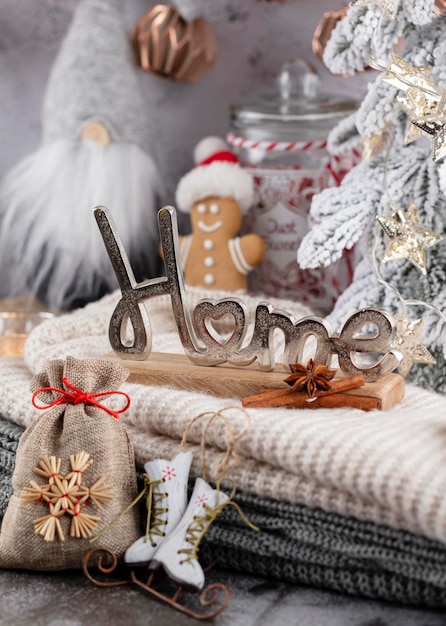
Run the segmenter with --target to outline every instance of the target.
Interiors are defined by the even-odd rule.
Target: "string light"
[[[413,202],[406,211],[401,207],[396,207],[391,216],[387,218],[381,216],[377,216],[377,220],[389,239],[385,253],[382,259],[385,263],[392,260],[399,259],[408,259],[423,275],[427,275],[426,262],[426,250],[440,242],[444,237],[426,228],[421,222],[416,205]]]
[[[376,3],[378,7],[383,11],[381,12],[389,18],[389,19],[394,20],[398,11],[401,0],[353,0],[350,4],[351,7],[356,7],[361,6],[367,4]]]
[[[388,185],[388,164],[390,151],[394,138],[387,128],[387,142],[384,163],[384,195],[388,195],[390,216],[378,215],[374,234],[372,250],[372,267],[376,280],[387,290],[393,292],[399,303],[399,312],[395,317],[397,332],[393,347],[403,353],[403,359],[399,367],[399,372],[406,377],[414,363],[435,364],[436,360],[422,343],[423,323],[421,319],[410,320],[407,307],[421,307],[431,310],[446,324],[446,315],[437,307],[431,303],[416,299],[405,299],[397,288],[384,279],[380,271],[378,255],[378,248],[382,232],[379,225],[391,240],[381,261],[386,262],[394,258],[408,258],[423,274],[427,274],[425,255],[425,248],[438,243],[444,237],[424,228],[419,220],[415,205],[411,205],[406,212],[391,200]],[[410,119],[405,140],[407,144],[427,133],[431,135],[433,140],[433,159],[438,160],[446,155],[445,126],[446,90],[436,85],[432,79],[430,67],[413,67],[393,52],[388,63],[378,60],[376,49],[376,35],[384,15],[389,17],[388,4],[389,0],[382,7],[382,14],[373,34],[372,56],[369,65],[385,73],[383,79],[404,93],[398,97],[398,101]],[[360,5],[366,1],[359,0]]]

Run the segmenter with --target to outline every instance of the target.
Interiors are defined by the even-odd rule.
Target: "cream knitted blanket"
[[[235,446],[239,459],[238,465],[232,464],[225,473],[246,492],[309,506],[410,531],[446,542],[446,398],[408,384],[405,399],[391,411],[366,413],[353,409],[290,410],[286,409],[250,409],[252,428]],[[30,406],[29,379],[50,358],[81,357],[99,357],[110,351],[107,335],[110,316],[119,296],[115,294],[76,312],[47,322],[33,331],[26,344],[25,361],[6,359],[0,360],[0,413],[19,424],[28,426],[37,412]],[[159,457],[169,458],[178,452],[180,440],[189,421],[204,411],[235,407],[227,410],[236,433],[245,430],[246,419],[240,408],[240,402],[232,399],[221,399],[208,395],[126,383],[121,387],[133,398],[130,410],[123,416],[133,440],[138,463]],[[148,307],[154,333],[153,350],[182,353],[167,296],[150,301]],[[226,451],[226,432],[223,423],[215,419],[206,435],[206,464],[212,476]],[[204,426],[204,421],[194,423],[189,434],[189,446],[194,452],[193,474],[200,474],[200,440]],[[296,303],[274,301],[273,305],[293,313],[298,319],[309,312]],[[209,295],[196,289],[188,292],[192,302]],[[245,301],[252,311],[258,300],[247,296]]]

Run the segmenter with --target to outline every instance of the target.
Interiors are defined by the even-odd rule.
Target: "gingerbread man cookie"
[[[176,201],[180,210],[190,212],[191,220],[192,234],[181,239],[181,252],[186,284],[230,291],[247,291],[247,274],[262,261],[266,245],[258,235],[252,234],[236,237],[242,225],[242,214],[251,206],[253,199],[253,178],[239,166],[237,158],[227,147],[222,138],[208,137],[201,141],[195,149],[196,167],[181,179],[177,188]]]

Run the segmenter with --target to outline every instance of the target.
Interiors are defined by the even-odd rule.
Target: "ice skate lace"
[[[94,542],[118,522],[146,495],[147,520],[146,525],[145,542],[150,541],[152,546],[155,547],[156,543],[153,536],[157,535],[162,537],[166,535],[163,528],[167,523],[167,519],[160,517],[163,513],[168,513],[168,508],[159,506],[161,502],[168,495],[164,492],[160,491],[155,491],[155,487],[165,482],[164,479],[153,480],[146,474],[144,474],[144,486],[142,490],[132,502],[110,523],[90,540],[90,544]]]
[[[233,484],[232,490],[227,500],[220,504],[220,495],[221,491],[220,486],[222,480],[229,480],[223,478],[218,481],[216,488],[217,495],[215,507],[211,507],[206,504],[203,505],[204,515],[195,515],[188,527],[186,533],[185,541],[190,544],[190,547],[182,548],[178,550],[178,554],[186,554],[185,558],[180,561],[180,565],[198,559],[199,547],[202,539],[210,526],[213,522],[222,512],[226,506],[232,506],[238,513],[242,519],[252,530],[259,531],[259,528],[250,522],[237,503],[233,501],[236,491],[236,487],[233,481],[228,481]]]
[[[165,482],[164,479],[155,480],[151,480],[149,476],[145,474],[144,477],[144,487],[147,491],[146,502],[147,514],[146,529],[144,541],[147,542],[149,539],[153,548],[157,545],[154,536],[165,537],[164,527],[167,523],[167,519],[160,516],[168,512],[168,508],[160,506],[163,500],[167,497],[167,493],[163,491],[156,491],[155,486]]]

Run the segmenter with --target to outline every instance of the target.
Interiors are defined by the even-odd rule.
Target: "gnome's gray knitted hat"
[[[149,125],[144,102],[139,88],[137,72],[122,16],[122,0],[80,0],[72,22],[53,67],[46,92],[43,113],[43,138],[45,142],[61,139],[78,139],[84,127],[91,122],[99,122],[105,126],[113,141],[137,144],[146,149],[150,140]]]

